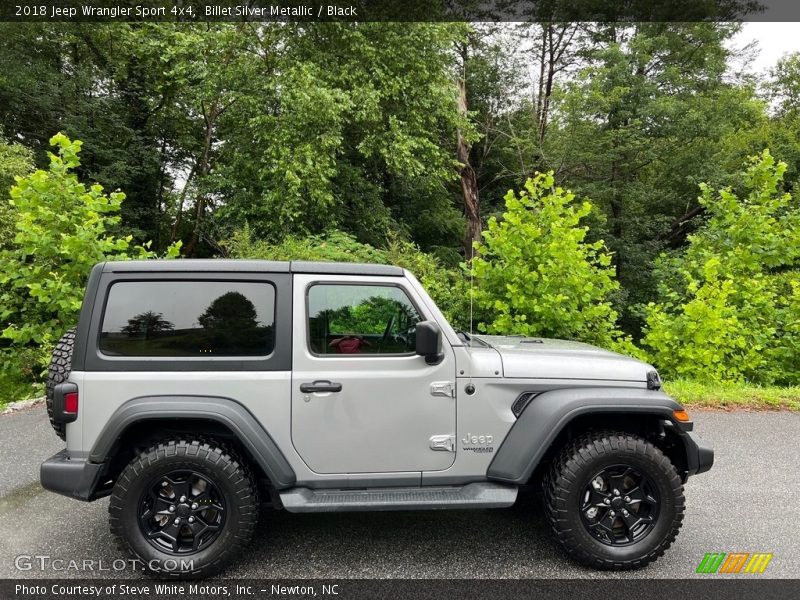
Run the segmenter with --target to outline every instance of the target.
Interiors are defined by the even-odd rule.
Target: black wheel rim
[[[657,521],[660,503],[658,491],[651,479],[644,473],[628,465],[617,464],[606,467],[588,479],[579,502],[582,521],[591,535],[600,542],[612,546],[625,546],[639,542],[652,531]]]
[[[210,546],[221,534],[225,522],[226,508],[223,496],[211,479],[204,475],[192,470],[175,470],[160,476],[151,481],[140,499],[139,508],[139,525],[149,543],[159,550],[171,554],[190,554],[199,552]]]

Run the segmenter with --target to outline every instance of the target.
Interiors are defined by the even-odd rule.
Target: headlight
[[[647,373],[647,388],[651,390],[658,390],[662,388],[662,383],[659,375],[657,371],[653,370]]]

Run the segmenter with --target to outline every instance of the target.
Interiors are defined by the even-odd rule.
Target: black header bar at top
[[[182,22],[229,21],[279,22],[347,21],[406,22],[488,21],[621,22],[773,21],[800,22],[800,3],[795,0],[3,0],[0,4],[0,21],[11,22]]]

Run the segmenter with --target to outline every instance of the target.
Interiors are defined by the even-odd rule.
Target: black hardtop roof
[[[403,276],[403,268],[390,265],[354,263],[295,261],[240,260],[232,259],[175,259],[173,260],[147,260],[113,261],[103,263],[103,272],[177,272],[181,273],[206,272],[223,273],[227,272],[236,273],[252,272],[257,273],[298,273],[321,274],[385,276]]]

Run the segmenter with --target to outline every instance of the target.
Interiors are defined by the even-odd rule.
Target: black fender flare
[[[640,388],[588,387],[559,389],[540,393],[531,400],[513,425],[500,446],[487,471],[487,477],[494,480],[518,485],[527,483],[545,453],[562,430],[576,417],[589,414],[620,413],[655,416],[662,419],[673,421],[673,411],[681,409],[681,405],[663,392]]]
[[[107,424],[98,437],[89,455],[89,463],[104,463],[109,460],[117,442],[128,428],[143,421],[158,419],[199,419],[212,421],[221,424],[231,431],[263,470],[276,490],[292,487],[296,481],[296,475],[280,449],[257,419],[241,404],[231,398],[212,396],[159,395],[133,398],[120,406],[109,419]]]

